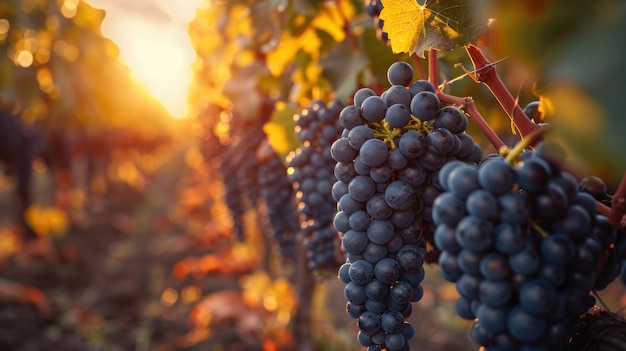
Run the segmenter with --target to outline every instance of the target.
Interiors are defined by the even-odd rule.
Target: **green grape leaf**
[[[345,41],[340,43],[336,43],[335,47],[329,52],[327,56],[320,60],[319,64],[323,69],[323,73],[330,81],[337,99],[344,101],[350,97],[358,87],[358,75],[368,66],[369,62],[368,58],[361,52],[353,52],[349,44]]]
[[[363,82],[365,85],[370,86],[376,84],[380,84],[383,86],[388,86],[387,72],[388,68],[394,63],[400,60],[407,61],[409,55],[395,55],[389,51],[389,49],[386,43],[381,41],[376,38],[376,28],[366,28],[362,36],[359,36],[359,45],[369,61],[369,72],[371,72],[371,78]]]
[[[622,6],[612,9],[608,7],[603,10],[597,9],[599,15],[588,19],[583,26],[578,25],[576,33],[563,40],[558,47],[553,49],[549,58],[542,55],[544,66],[540,66],[542,76],[548,82],[546,86],[536,88],[537,93],[547,102],[549,115],[545,118],[555,126],[559,137],[577,160],[585,165],[586,171],[601,177],[609,184],[617,185],[626,170],[626,158],[623,153],[626,148],[626,139],[623,134],[626,129],[626,120],[623,115],[624,107],[623,83],[626,78],[626,49],[621,43],[626,42],[626,7]]]
[[[432,0],[421,3],[415,0],[381,0],[383,7],[379,17],[384,21],[383,31],[388,34],[393,52],[414,54],[420,57],[425,57],[424,52],[432,49],[448,51],[453,50],[457,44],[462,45],[476,42],[486,24],[486,20],[480,14],[475,12],[472,0]]]

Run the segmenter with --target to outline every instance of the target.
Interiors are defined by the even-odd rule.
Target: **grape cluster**
[[[432,216],[437,225],[434,244],[442,250],[439,261],[444,278],[455,283],[460,296],[455,307],[462,318],[475,321],[471,333],[474,342],[490,350],[563,349],[572,335],[571,318],[579,315],[595,304],[595,299],[587,294],[595,285],[595,269],[614,238],[614,233],[604,216],[597,215],[596,199],[584,192],[579,192],[578,181],[572,174],[559,169],[561,155],[552,143],[539,144],[536,150],[523,153],[516,167],[501,157],[487,157],[478,167],[454,162],[447,164],[439,174],[439,183],[446,191],[434,201]]]
[[[244,119],[233,116],[230,123],[230,142],[221,155],[221,171],[225,188],[225,197],[226,203],[231,213],[236,234],[241,241],[244,237],[244,215],[247,210],[255,206],[260,197],[258,183],[258,161],[256,155],[257,148],[267,138],[263,130],[263,126],[271,116],[273,109],[273,103],[269,100],[264,102],[260,109],[258,118],[251,120]]]
[[[296,251],[295,247],[298,224],[294,199],[294,191],[293,184],[287,174],[287,169],[282,160],[266,139],[259,147],[257,151],[258,167],[258,186],[260,190],[260,194],[265,203],[267,214],[275,242],[278,246],[281,259],[285,263],[295,262],[295,257]]]
[[[41,153],[43,146],[43,138],[44,132],[41,125],[23,123],[19,115],[12,114],[5,111],[0,111],[0,163],[4,164],[6,173],[16,175],[16,191],[18,203],[17,220],[23,232],[24,237],[31,240],[37,236],[34,231],[26,221],[24,216],[25,212],[31,204],[31,195],[32,161]]]
[[[382,31],[384,25],[384,21],[379,18],[380,13],[383,8],[383,6],[380,0],[365,0],[365,8],[366,12],[373,20],[376,27],[377,35],[380,41],[386,42],[388,41],[388,37],[387,33]]]
[[[598,232],[598,234],[604,242],[610,245],[606,250],[608,255],[601,269],[598,273],[594,287],[594,290],[603,290],[620,275],[622,281],[626,284],[626,233],[621,229],[616,231],[612,231],[612,227],[606,219],[600,222],[603,230]],[[579,183],[579,191],[584,192],[590,195],[597,201],[607,206],[612,207],[612,197],[607,194],[607,187],[605,183],[601,178],[594,176],[588,176],[581,179]],[[614,243],[614,245],[609,244]]]
[[[413,336],[414,328],[403,320],[411,314],[412,302],[420,301],[423,293],[421,285],[424,275],[422,266],[427,254],[426,243],[431,240],[434,227],[431,216],[431,207],[436,196],[442,191],[436,175],[443,165],[453,160],[460,162],[479,162],[483,152],[464,131],[469,121],[462,111],[453,106],[442,107],[433,87],[429,82],[420,80],[413,82],[413,68],[406,62],[396,62],[388,68],[388,80],[393,85],[379,96],[369,88],[359,89],[354,96],[354,104],[344,108],[339,115],[339,122],[344,129],[341,137],[331,145],[331,154],[336,163],[334,171],[337,180],[332,189],[332,196],[337,202],[337,212],[334,219],[334,227],[341,233],[343,250],[347,253],[346,263],[339,269],[339,277],[346,285],[344,291],[349,315],[358,320],[359,342],[373,350],[384,348],[391,351],[409,350],[408,340]]]
[[[41,151],[40,156],[48,168],[54,170],[69,170],[71,166],[71,142],[68,133],[62,129],[57,128],[47,130],[43,142],[43,147]]]
[[[340,264],[337,255],[339,249],[337,233],[333,225],[332,221],[336,208],[336,203],[330,193],[335,180],[333,170],[335,163],[330,154],[330,145],[341,136],[342,129],[338,122],[339,114],[344,106],[338,101],[333,101],[326,106],[324,102],[316,101],[296,116],[296,131],[298,138],[302,141],[302,146],[289,156],[289,165],[293,170],[291,177],[296,191],[299,210],[302,214],[303,243],[307,253],[308,267],[313,271],[336,270]]]

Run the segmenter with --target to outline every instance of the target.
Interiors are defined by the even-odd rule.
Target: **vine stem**
[[[623,218],[626,213],[626,172],[622,178],[618,187],[618,188],[613,197],[611,205],[611,209],[608,217],[610,222],[616,229],[620,229],[626,226],[626,222]]]
[[[428,79],[431,84],[439,91],[438,74],[438,70],[437,51],[432,49],[428,51],[429,58],[428,56]]]
[[[546,127],[539,128],[534,131],[525,138],[520,141],[513,149],[509,150],[506,156],[506,160],[511,163],[519,157],[523,151],[525,149],[532,145],[536,140],[540,140],[545,133],[549,131],[550,127],[546,125]]]
[[[477,109],[475,105],[474,100],[470,97],[458,97],[444,93],[439,86],[438,79],[438,72],[437,51],[433,50],[429,50],[428,65],[428,80],[435,87],[437,95],[441,101],[453,104],[461,107],[478,126],[498,152],[506,145],[489,125]]]
[[[437,95],[441,101],[451,103],[460,106],[470,117],[477,125],[497,151],[498,151],[507,146],[489,125],[477,109],[475,105],[474,100],[470,97],[461,98],[444,93],[439,89],[437,87]]]
[[[489,89],[519,131],[523,139],[540,127],[528,119],[514,97],[510,93],[496,72],[495,68],[478,47],[473,45],[467,45],[465,48],[474,66],[474,74],[470,75],[475,81],[485,84]]]

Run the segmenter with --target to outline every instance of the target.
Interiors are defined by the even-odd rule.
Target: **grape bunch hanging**
[[[601,240],[615,235],[611,226],[606,226],[606,217],[598,215],[595,200],[591,195],[579,191],[578,181],[572,174],[561,170],[548,144],[541,144],[536,151],[523,153],[520,162],[515,165],[501,157],[486,158],[479,166],[450,164],[448,173],[440,173],[440,183],[447,191],[437,198],[433,210],[433,219],[438,224],[434,242],[443,250],[439,263],[446,279],[455,283],[460,296],[457,303],[457,312],[464,319],[475,320],[471,334],[474,342],[491,350],[515,350],[533,347],[560,349],[566,346],[573,332],[570,321],[595,304],[595,299],[589,294],[595,283],[595,271],[612,240]]]
[[[332,144],[331,155],[336,162],[335,173],[337,180],[332,189],[333,198],[337,201],[337,212],[334,219],[335,228],[341,233],[343,249],[347,256],[346,263],[339,269],[339,277],[346,285],[344,291],[348,314],[357,320],[360,343],[372,350],[385,349],[392,351],[409,350],[409,340],[414,334],[413,327],[404,320],[411,315],[412,302],[419,301],[424,293],[420,284],[424,277],[423,263],[427,258],[427,242],[432,243],[435,227],[431,214],[434,200],[443,190],[437,176],[442,166],[453,160],[463,163],[479,163],[483,151],[465,131],[469,122],[464,113],[455,106],[442,106],[431,83],[421,80],[413,82],[413,68],[406,62],[397,62],[388,68],[388,79],[392,86],[379,96],[370,88],[362,88],[354,94],[354,104],[344,108],[339,115],[339,122],[344,129],[341,137]]]
[[[303,145],[289,156],[289,165],[292,169],[291,180],[293,181],[298,203],[298,209],[302,216],[301,223],[303,231],[303,245],[306,250],[308,266],[311,271],[323,274],[332,271],[336,272],[336,268],[340,265],[337,234],[332,222],[333,216],[336,210],[336,203],[331,195],[331,190],[335,180],[333,169],[335,161],[331,157],[330,148],[332,143],[340,137],[342,129],[338,121],[339,114],[345,105],[336,100],[327,105],[321,101],[314,101],[309,108],[296,115],[296,133]]]

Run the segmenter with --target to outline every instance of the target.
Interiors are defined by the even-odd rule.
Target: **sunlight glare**
[[[170,17],[167,21],[156,19],[146,14],[138,13],[134,8],[123,1],[117,0],[90,0],[92,4],[107,11],[102,27],[103,34],[114,41],[119,48],[121,59],[127,64],[136,80],[145,86],[149,93],[159,100],[174,118],[186,118],[189,112],[187,104],[187,93],[193,77],[191,66],[195,56],[187,31],[187,22],[191,21],[200,0],[189,0],[174,6],[169,3],[156,0],[142,0],[141,3],[152,6],[166,12]]]

